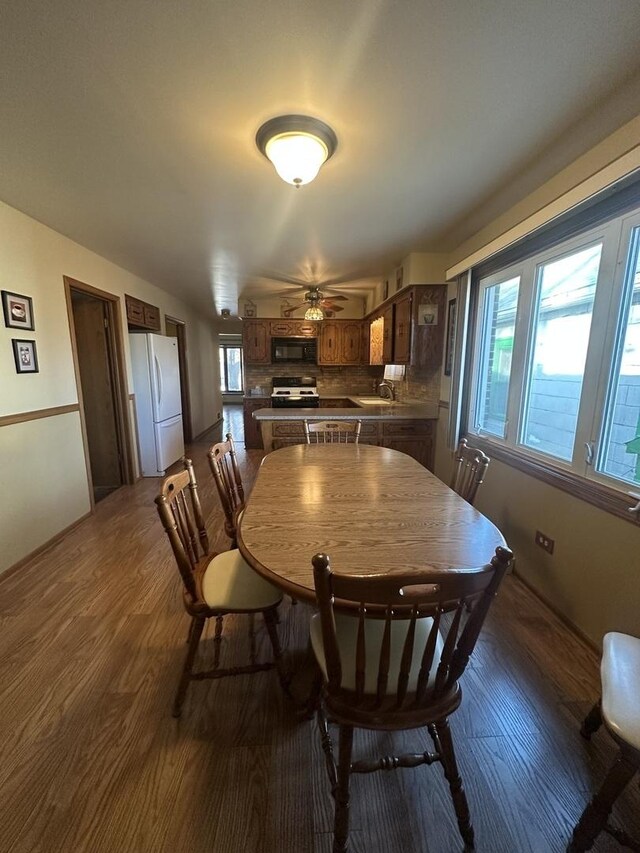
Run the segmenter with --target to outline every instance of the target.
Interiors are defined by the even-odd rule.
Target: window
[[[221,393],[243,393],[243,379],[242,346],[231,344],[222,344],[219,348],[221,388]]]
[[[640,485],[640,210],[605,221],[597,227],[486,276],[478,281],[467,429],[522,459],[531,458],[539,469],[563,471],[626,491]]]

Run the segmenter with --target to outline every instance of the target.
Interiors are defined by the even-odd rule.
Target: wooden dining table
[[[414,459],[396,450],[373,445],[296,445],[273,451],[264,458],[238,527],[238,546],[244,558],[257,572],[297,600],[315,601],[315,593],[311,560],[316,552],[328,554],[334,572],[361,574],[421,571],[432,567],[440,569],[476,568],[489,563],[497,548],[507,544],[495,525]]]

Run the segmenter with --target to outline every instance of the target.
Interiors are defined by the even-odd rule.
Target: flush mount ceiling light
[[[297,115],[287,115],[274,118],[261,125],[256,135],[256,144],[259,149],[273,164],[279,176],[286,182],[298,187],[313,180],[321,167],[333,154],[337,146],[337,138],[333,130],[325,123],[312,117]]]

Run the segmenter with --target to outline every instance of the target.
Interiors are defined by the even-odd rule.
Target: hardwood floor
[[[50,550],[0,583],[0,851],[123,853],[142,851],[181,853],[328,853],[331,848],[332,804],[315,724],[297,723],[281,693],[274,672],[191,685],[180,722],[171,717],[171,703],[184,651],[188,621],[182,607],[177,571],[152,501],[160,481],[143,480],[104,499],[91,517]],[[514,578],[508,578],[489,618],[474,659],[463,680],[464,704],[450,720],[475,826],[478,852],[501,853],[563,851],[580,812],[614,755],[614,746],[603,730],[588,744],[578,734],[579,722],[598,692],[597,658]],[[461,849],[447,786],[438,765],[355,778],[352,784],[352,853],[450,853]],[[205,459],[205,442],[191,447],[210,531],[223,529]],[[280,635],[289,650],[305,649],[308,607],[285,602]],[[226,618],[222,661],[248,656],[248,632],[245,618]],[[631,831],[640,835],[640,796],[635,782],[619,800],[615,815]],[[388,750],[389,735],[357,732],[354,752]],[[239,452],[245,483],[250,484],[261,457],[260,451]],[[403,749],[422,741],[420,732],[393,735]],[[604,835],[593,849],[602,853],[621,849]],[[263,623],[258,627],[259,653],[270,653]],[[213,537],[215,548],[227,547],[223,533]],[[205,655],[214,643],[203,641]]]

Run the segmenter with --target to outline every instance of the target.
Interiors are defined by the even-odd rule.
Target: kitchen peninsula
[[[437,403],[421,402],[412,403],[388,402],[371,397],[354,397],[343,400],[347,405],[342,407],[290,408],[283,409],[261,408],[253,412],[253,418],[260,424],[265,452],[305,442],[303,420],[358,420],[362,422],[360,443],[389,447],[406,453],[431,470],[433,466],[433,444],[438,408]]]

